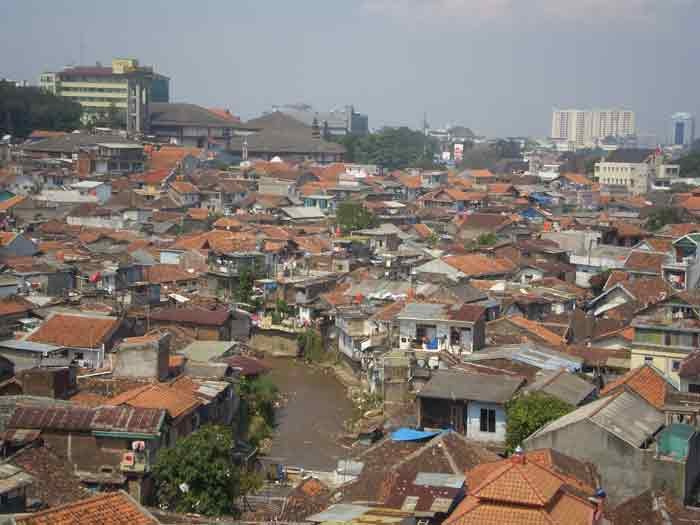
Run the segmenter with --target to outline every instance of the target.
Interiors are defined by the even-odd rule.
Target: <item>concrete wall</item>
[[[121,344],[115,353],[113,375],[117,377],[141,378],[156,379],[163,382],[167,378],[169,371],[169,337],[164,337],[160,340],[141,344]]]
[[[466,435],[468,438],[480,441],[497,442],[504,442],[506,437],[506,415],[503,406],[497,404],[472,401],[467,404]],[[482,432],[480,429],[480,417],[482,408],[495,410],[496,422],[495,432]]]
[[[117,217],[113,218],[95,217],[71,216],[69,215],[66,220],[69,225],[75,225],[87,227],[115,229],[122,229],[126,227],[126,222],[122,219]]]
[[[527,438],[523,445],[526,450],[542,448],[551,448],[577,459],[590,462],[596,465],[601,476],[601,483],[612,505],[616,505],[625,500],[636,496],[653,486],[654,467],[653,451],[637,449],[596,425],[587,421],[582,421],[544,435]]]
[[[261,351],[273,355],[283,355],[293,357],[297,355],[298,348],[296,334],[289,334],[281,332],[271,331],[260,332],[260,331],[254,332],[250,341],[250,346],[256,350]]]

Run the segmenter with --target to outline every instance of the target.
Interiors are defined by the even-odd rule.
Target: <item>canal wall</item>
[[[280,331],[272,330],[255,330],[251,338],[249,344],[255,351],[263,352],[267,355],[274,357],[296,357],[298,352],[297,335]]]

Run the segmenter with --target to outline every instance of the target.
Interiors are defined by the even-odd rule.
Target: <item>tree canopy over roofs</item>
[[[690,178],[695,178],[700,177],[700,140],[696,140],[693,144],[688,154],[687,154],[679,159],[678,163],[680,167],[680,172],[683,177]]]
[[[539,392],[536,392],[514,398],[506,404],[507,419],[506,438],[506,445],[509,451],[515,450],[529,436],[550,422],[559,418],[573,410],[573,406],[550,395]]]
[[[338,225],[343,233],[369,228],[377,225],[377,218],[360,203],[346,201],[339,204],[336,213],[336,220]]]
[[[437,142],[423,133],[404,127],[393,128],[387,127],[375,133],[371,133],[365,136],[347,135],[337,140],[346,147],[346,161],[364,164],[378,164],[389,170],[403,169],[410,167],[432,167],[434,156],[437,152]]]
[[[57,96],[34,87],[18,87],[9,82],[0,81],[0,131],[20,137],[27,137],[33,130],[71,131],[81,127],[82,108],[80,104],[67,98]]]

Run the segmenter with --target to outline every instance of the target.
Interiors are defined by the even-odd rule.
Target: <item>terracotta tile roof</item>
[[[8,316],[12,315],[25,314],[36,307],[34,304],[20,296],[10,296],[0,299],[0,316]]]
[[[14,241],[18,234],[13,232],[6,232],[2,231],[1,233],[0,231],[0,246],[7,246]]]
[[[313,254],[318,254],[330,252],[332,248],[330,240],[326,238],[318,236],[304,236],[302,237],[297,237],[294,239],[301,251]]]
[[[562,177],[573,184],[585,186],[592,186],[594,183],[583,174],[577,173],[563,173]]]
[[[184,159],[190,155],[197,157],[201,156],[202,150],[195,148],[187,148],[172,146],[163,146],[158,150],[151,152],[149,164],[151,170],[159,170],[163,169],[170,170],[174,169]]]
[[[108,398],[104,396],[94,393],[86,391],[81,391],[70,397],[70,401],[80,406],[85,407],[97,407],[106,404]]]
[[[153,212],[151,219],[154,222],[179,222],[184,216],[184,214],[180,212],[159,210]]]
[[[467,473],[468,495],[457,507],[444,523],[448,525],[464,525],[471,524],[500,525],[506,524],[519,525],[547,524],[552,525],[591,525],[594,521],[594,516],[597,509],[595,504],[587,500],[585,496],[593,496],[590,492],[584,496],[574,495],[574,491],[566,485],[567,479],[543,463],[529,460],[527,456],[517,455],[505,460],[478,465]]]
[[[74,348],[99,348],[108,340],[120,325],[120,320],[113,317],[104,317],[64,314],[54,314],[43,322],[40,327],[26,338],[27,341],[49,344]]]
[[[242,243],[252,245],[249,249],[255,250],[256,238],[254,234],[247,232],[235,232],[215,229],[205,233],[179,237],[177,241],[171,247],[172,249],[183,250],[201,250],[212,249],[223,252],[237,251],[238,244]]]
[[[228,364],[233,368],[238,370],[241,376],[253,376],[266,373],[269,369],[263,362],[257,359],[250,357],[240,355],[238,356],[234,356],[222,359],[222,361]]]
[[[428,473],[454,475],[460,475],[480,464],[497,461],[500,457],[476,442],[470,441],[455,432],[451,431],[432,439],[388,470],[382,483],[377,499],[388,508],[401,509],[409,496],[416,499],[414,512],[430,512],[436,500],[442,498],[454,500],[460,497],[462,488],[431,485],[419,485],[414,483],[419,473]]]
[[[152,525],[158,525],[157,520],[123,491],[98,494],[90,498],[70,503],[26,516],[16,518],[14,522],[18,525]]]
[[[159,186],[164,183],[171,173],[171,169],[163,168],[161,169],[153,169],[149,170],[142,174],[143,175],[138,176],[136,180],[150,186]]]
[[[198,279],[198,274],[186,271],[177,265],[171,264],[157,264],[155,265],[144,267],[144,280],[150,283],[159,284],[183,282],[192,281]]]
[[[657,252],[664,253],[672,252],[673,248],[672,241],[674,240],[667,238],[651,237],[653,238],[648,238],[643,241],[652,248],[652,250]]]
[[[210,112],[219,117],[226,120],[230,120],[232,122],[236,122],[240,123],[240,118],[233,115],[228,109],[224,108],[205,108]]]
[[[527,460],[543,465],[565,479],[566,483],[584,492],[593,493],[600,487],[600,476],[595,465],[591,463],[585,462],[559,452],[550,448],[545,449],[538,449],[526,452],[525,456]]]
[[[466,255],[450,255],[442,258],[443,261],[468,276],[473,277],[513,273],[517,268],[511,261],[501,258],[493,258],[480,254],[468,254]]]
[[[205,208],[189,208],[187,211],[187,216],[191,219],[201,221],[206,221],[209,216],[209,211]]]
[[[634,237],[643,237],[649,235],[648,233],[639,226],[635,224],[629,222],[621,221],[614,221],[611,226],[617,231],[617,236],[621,238]]]
[[[413,228],[416,233],[421,239],[426,240],[432,237],[434,234],[433,230],[428,227],[427,225],[421,223],[413,225]]]
[[[15,206],[25,201],[28,197],[20,195],[16,195],[6,200],[1,202],[0,203],[0,212],[5,212],[9,210]]]
[[[604,290],[607,290],[617,284],[621,282],[625,282],[629,280],[630,275],[626,272],[621,270],[612,270],[604,286]]]
[[[218,229],[231,230],[238,230],[242,227],[242,223],[238,220],[233,217],[228,217],[224,216],[226,217],[222,217],[213,223],[213,227]]]
[[[494,174],[490,170],[486,169],[472,169],[468,171],[468,176],[478,179],[489,178],[493,178]]]
[[[380,308],[373,314],[372,319],[376,321],[385,322],[389,322],[393,321],[406,305],[405,301],[400,300],[389,304]]]
[[[659,372],[649,365],[644,365],[632,370],[608,384],[600,391],[600,395],[604,396],[616,393],[625,388],[629,388],[655,407],[660,409],[665,403],[667,393],[669,388],[669,384]]]
[[[467,192],[453,188],[442,188],[426,194],[419,199],[419,201],[457,202],[468,201],[481,201],[487,198],[487,194],[483,192]]]
[[[126,405],[137,408],[145,408],[166,410],[172,418],[177,418],[182,415],[191,412],[201,404],[197,398],[180,389],[173,388],[159,384],[154,384],[136,388],[123,393],[108,400],[106,404],[115,406]]]
[[[565,340],[559,335],[553,332],[536,321],[532,321],[520,316],[514,316],[506,318],[509,322],[521,328],[540,339],[550,344],[558,346],[565,344]]]
[[[682,201],[679,205],[689,211],[700,211],[700,196],[694,195]]]
[[[82,485],[80,479],[66,461],[58,456],[46,445],[25,447],[10,458],[8,462],[13,465],[22,469],[34,478],[34,482],[27,488],[27,497],[34,500],[38,500],[50,507],[54,507],[89,497],[91,493]]]
[[[510,193],[514,188],[513,184],[505,183],[494,183],[488,185],[488,194],[503,194]]]
[[[308,517],[324,510],[330,505],[331,501],[332,491],[317,478],[311,477],[302,480],[287,496],[282,513],[279,517],[279,521],[301,523]]]
[[[488,230],[493,232],[497,232],[504,227],[514,222],[512,218],[506,215],[494,213],[480,213],[470,213],[460,214],[454,217],[453,222],[461,229],[473,229]]]
[[[185,323],[209,326],[222,326],[229,320],[231,313],[225,309],[212,310],[193,306],[189,307],[167,308],[151,312],[151,320],[156,321],[178,323]]]
[[[666,258],[666,254],[662,253],[656,253],[639,250],[630,252],[624,266],[625,270],[648,273],[661,275],[661,267]]]
[[[689,354],[681,361],[681,365],[679,370],[678,375],[683,378],[692,378],[700,375],[700,350],[694,350]]]
[[[700,232],[700,224],[696,223],[683,223],[679,224],[669,224],[663,227],[660,231],[661,234],[674,238],[674,239],[688,234],[693,233]]]
[[[642,306],[653,304],[666,299],[674,293],[671,287],[660,277],[642,278],[626,281],[621,284],[636,300]]]
[[[605,513],[610,525],[688,525],[700,523],[700,511],[695,507],[686,507],[681,500],[675,497],[669,492],[665,491],[647,490],[641,494],[622,503],[613,510]]]
[[[420,189],[422,186],[422,180],[420,176],[414,175],[403,174],[398,177],[398,181],[405,187],[409,189]]]
[[[475,304],[464,304],[455,309],[450,309],[448,315],[449,319],[453,320],[469,322],[475,322],[483,318],[486,311],[486,307]]]
[[[189,182],[185,181],[175,181],[170,183],[170,187],[180,194],[193,194],[199,192],[198,188],[193,184]]]

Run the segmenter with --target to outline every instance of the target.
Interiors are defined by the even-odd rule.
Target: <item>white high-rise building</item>
[[[604,139],[608,137],[620,138],[629,137],[635,135],[635,115],[633,111],[618,109],[601,109],[591,110],[569,109],[564,110],[554,109],[552,116],[552,131],[551,136],[555,141],[568,142],[578,148],[585,147],[595,147]]]

